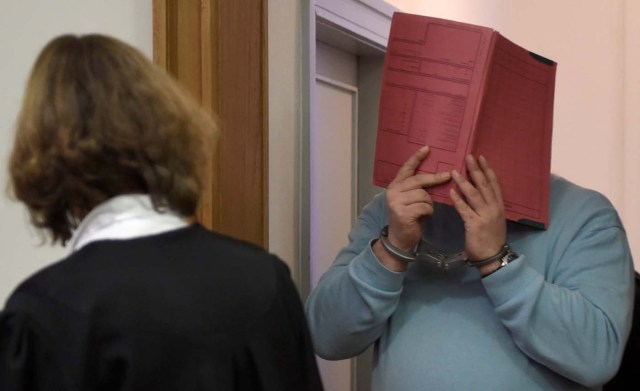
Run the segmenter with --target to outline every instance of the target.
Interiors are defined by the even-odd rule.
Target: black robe
[[[91,243],[67,258],[42,270],[22,283],[10,297],[0,317],[0,390],[136,390],[322,390],[321,384],[301,302],[285,264],[275,257],[254,246],[208,231],[197,224],[189,227],[156,235],[127,240],[105,240]]]

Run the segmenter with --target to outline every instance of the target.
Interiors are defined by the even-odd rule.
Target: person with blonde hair
[[[65,35],[55,38],[41,52],[31,72],[17,123],[15,141],[10,160],[10,191],[27,207],[33,224],[49,233],[52,242],[68,246],[68,256],[36,273],[16,287],[0,316],[0,390],[322,390],[301,301],[284,262],[255,246],[210,231],[190,220],[198,205],[210,151],[214,149],[217,130],[211,118],[183,92],[171,78],[136,49],[114,38],[95,34],[82,36]]]

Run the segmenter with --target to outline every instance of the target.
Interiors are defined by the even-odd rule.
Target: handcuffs
[[[384,226],[380,233],[379,239],[383,247],[396,258],[405,262],[412,262],[417,261],[425,263],[444,270],[451,270],[466,265],[472,267],[478,267],[499,260],[501,261],[500,267],[504,266],[519,256],[505,243],[501,248],[500,252],[493,256],[484,260],[474,261],[469,260],[465,251],[448,253],[433,247],[423,240],[419,242],[414,251],[410,253],[399,249],[391,244],[388,239],[388,226]]]

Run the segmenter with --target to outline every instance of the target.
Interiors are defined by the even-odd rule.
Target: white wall
[[[513,41],[528,49],[558,62],[555,99],[552,171],[584,186],[598,190],[607,196],[617,208],[625,224],[637,267],[640,271],[640,208],[637,197],[640,192],[640,56],[640,0],[387,0],[387,2],[406,12],[433,16],[492,27]]]
[[[300,44],[301,29],[300,20],[301,9],[299,1],[283,0],[269,0],[268,5],[268,40],[269,142],[269,203],[269,250],[282,258],[290,266],[293,277],[298,275],[297,249],[298,233],[298,182],[296,178],[299,174],[298,154],[300,140],[298,136],[301,123],[300,80],[301,59]]]
[[[640,271],[640,203],[637,198],[640,193],[640,22],[640,1],[634,0],[627,0],[625,5],[624,36],[625,47],[624,66],[624,150],[623,154],[624,158],[623,170],[624,174],[623,205],[624,223],[632,241],[632,251],[635,258],[636,269]]]
[[[7,160],[13,140],[15,118],[19,109],[28,73],[39,52],[48,41],[59,34],[96,32],[115,36],[137,47],[151,57],[152,51],[152,0],[19,0],[0,0],[0,52],[2,56],[0,63],[0,190],[0,275],[0,309],[9,294],[21,280],[42,267],[60,258],[65,253],[60,246],[52,247],[48,244],[41,245],[42,239],[29,224],[26,212],[22,205],[9,200],[4,190],[7,182]]]

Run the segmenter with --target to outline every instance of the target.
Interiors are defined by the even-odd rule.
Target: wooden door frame
[[[220,137],[202,196],[197,218],[204,226],[222,233],[251,242],[265,248],[268,244],[268,167],[267,46],[267,0],[153,0],[153,61],[171,73],[216,119],[220,130]]]

